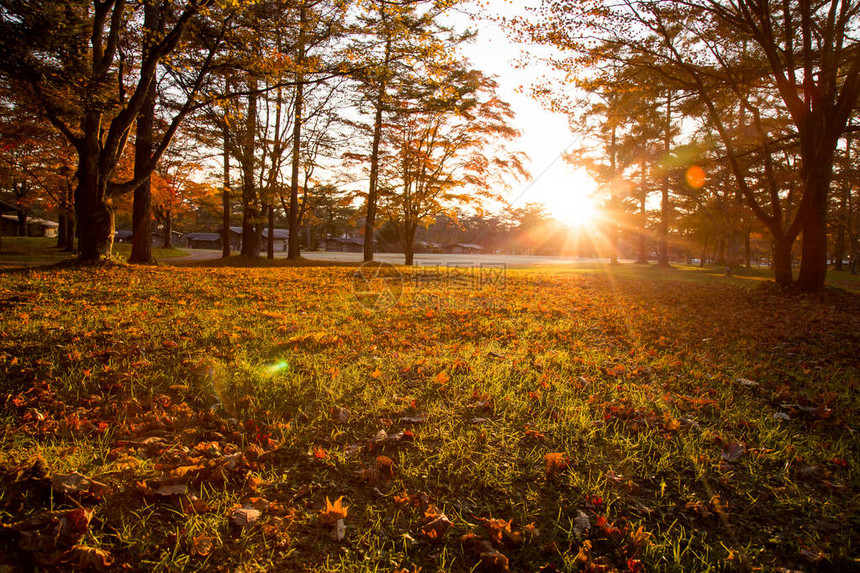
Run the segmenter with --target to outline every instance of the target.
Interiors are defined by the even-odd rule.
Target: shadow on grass
[[[206,268],[284,268],[307,267],[359,267],[362,263],[354,262],[346,262],[315,260],[307,259],[291,260],[279,258],[271,259],[264,257],[251,257],[239,255],[235,255],[227,258],[212,259],[199,261],[176,261],[171,264],[176,266]]]

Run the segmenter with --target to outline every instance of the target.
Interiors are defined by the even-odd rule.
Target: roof
[[[474,249],[481,249],[481,251],[484,247],[480,245],[475,244],[463,243],[456,243],[452,246],[457,246],[465,248]]]
[[[11,210],[12,211],[20,211],[19,207],[13,203],[0,199],[0,212]]]
[[[433,242],[424,241],[420,241],[419,243],[418,241],[418,245],[426,247],[441,248],[442,246],[441,244]]]
[[[220,233],[195,232],[191,232],[181,236],[184,239],[196,240],[205,241],[216,241],[220,239]]]
[[[34,224],[41,225],[45,227],[51,228],[55,228],[59,227],[59,224],[55,222],[38,218],[32,217],[28,217],[26,220],[27,225]],[[4,214],[1,218],[8,220],[18,222],[19,218],[15,215]]]
[[[289,231],[286,229],[274,229],[274,233],[273,237],[279,239],[288,239],[289,235]],[[239,235],[243,234],[242,233],[242,226],[231,226],[230,231]],[[263,229],[262,236],[264,237],[268,237],[268,227]]]
[[[273,229],[273,238],[278,239],[289,239],[289,231],[286,229]],[[263,237],[268,237],[268,228],[263,230]]]

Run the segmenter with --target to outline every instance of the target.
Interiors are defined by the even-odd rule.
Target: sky
[[[518,116],[514,123],[523,135],[515,145],[529,156],[530,163],[527,167],[533,179],[514,185],[508,196],[510,207],[519,208],[528,203],[544,203],[551,214],[563,220],[574,221],[578,219],[576,212],[585,204],[583,198],[594,192],[594,184],[585,171],[566,164],[560,156],[574,144],[574,136],[569,127],[567,116],[548,111],[528,95],[528,86],[537,81],[544,69],[534,66],[519,70],[512,64],[526,47],[511,41],[500,27],[487,19],[472,21],[466,16],[458,16],[453,19],[457,27],[469,27],[478,31],[477,39],[462,50],[475,67],[490,75],[496,76],[500,97],[509,103]],[[541,0],[484,0],[486,7],[479,13],[488,15],[494,13],[510,16],[525,13],[525,6],[538,6]]]

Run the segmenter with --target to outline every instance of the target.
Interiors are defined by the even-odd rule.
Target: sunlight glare
[[[595,182],[584,169],[577,169],[566,177],[563,185],[559,185],[551,194],[547,194],[542,200],[551,216],[562,222],[575,227],[582,227],[592,224],[596,214],[596,210],[594,202],[594,196],[597,186]]]

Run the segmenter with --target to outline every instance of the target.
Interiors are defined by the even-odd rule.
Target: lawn
[[[470,273],[388,270],[379,275],[353,267],[257,268],[137,268],[109,265],[0,272],[0,386],[7,397],[0,413],[0,567],[15,571],[36,567],[147,570],[298,571],[557,571],[856,570],[860,565],[860,479],[858,475],[860,296],[834,287],[817,296],[780,291],[764,281],[685,269],[660,270],[636,267]]]
[[[5,266],[40,265],[52,264],[63,261],[72,257],[72,254],[56,247],[57,238],[33,237],[10,237],[4,236],[0,245],[0,268]],[[166,259],[186,256],[188,252],[174,247],[168,249],[153,247],[152,252],[154,259]],[[127,260],[131,252],[131,244],[114,243],[112,253],[117,257],[123,260]]]

